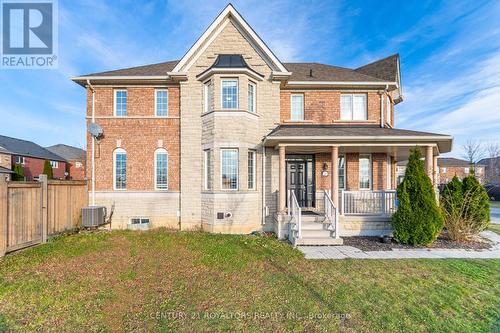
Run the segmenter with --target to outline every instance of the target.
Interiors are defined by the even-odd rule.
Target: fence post
[[[4,256],[6,252],[7,244],[7,234],[8,212],[8,186],[5,177],[2,175],[0,175],[0,257]]]
[[[48,182],[47,175],[43,174],[39,174],[39,182],[41,183],[42,191],[41,214],[42,212],[42,243],[47,243],[48,223]]]

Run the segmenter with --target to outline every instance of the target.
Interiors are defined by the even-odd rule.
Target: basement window
[[[148,224],[150,223],[150,219],[148,218],[132,218],[130,221],[131,224],[134,225]]]

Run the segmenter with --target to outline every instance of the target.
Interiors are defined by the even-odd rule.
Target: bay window
[[[221,188],[224,190],[238,190],[238,178],[239,158],[238,149],[221,149]]]
[[[238,109],[238,79],[223,79],[221,82],[221,100],[223,109]]]

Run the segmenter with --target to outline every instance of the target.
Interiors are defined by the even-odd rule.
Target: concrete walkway
[[[490,217],[491,223],[496,224],[500,224],[500,208],[494,207],[490,207]]]
[[[500,236],[493,232],[489,231],[485,231],[479,234],[492,242],[492,248],[485,250],[446,249],[394,249],[391,251],[363,251],[357,248],[350,246],[298,246],[299,250],[304,253],[306,259],[345,259],[349,258],[360,259],[417,259],[421,258],[434,259],[459,258],[495,259],[500,259]]]

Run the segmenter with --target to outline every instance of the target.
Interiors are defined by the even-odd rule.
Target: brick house
[[[74,180],[82,180],[86,179],[86,151],[82,149],[75,147],[63,144],[59,144],[47,147],[46,149],[57,155],[62,157],[67,161],[66,170],[68,175],[65,179]]]
[[[484,184],[485,180],[485,165],[478,163],[473,167],[468,161],[460,159],[439,157],[437,160],[437,186],[448,184],[456,175],[460,179],[467,177],[473,173],[481,184]],[[397,164],[397,173],[398,185],[402,180],[405,173],[407,161],[399,161]]]
[[[12,172],[12,159],[11,157],[12,153],[0,146],[0,177],[4,177],[6,180],[10,180]]]
[[[5,164],[5,168],[9,168],[5,155],[10,155],[10,169],[16,164],[20,164],[23,168],[25,180],[30,181],[39,176],[43,172],[44,164],[46,160],[50,161],[52,168],[54,179],[65,179],[66,175],[66,161],[65,159],[30,141],[4,136],[0,136],[0,147],[4,149],[3,158]]]
[[[399,55],[394,55],[355,69],[315,63],[282,63],[233,7],[228,5],[180,60],[73,77],[87,92],[87,126],[94,122],[104,131],[97,139],[87,134],[87,155],[91,202],[97,205],[115,206],[112,227],[125,228],[132,223],[149,222],[152,227],[167,226],[185,229],[201,228],[209,232],[246,233],[258,230],[275,231],[281,238],[288,237],[296,244],[331,244],[342,242],[340,236],[391,233],[389,219],[395,208],[396,161],[407,159],[410,147],[421,146],[427,159],[427,172],[435,180],[434,167],[438,155],[451,150],[452,138],[446,135],[397,129],[394,124],[394,107],[403,100],[399,69]]]

